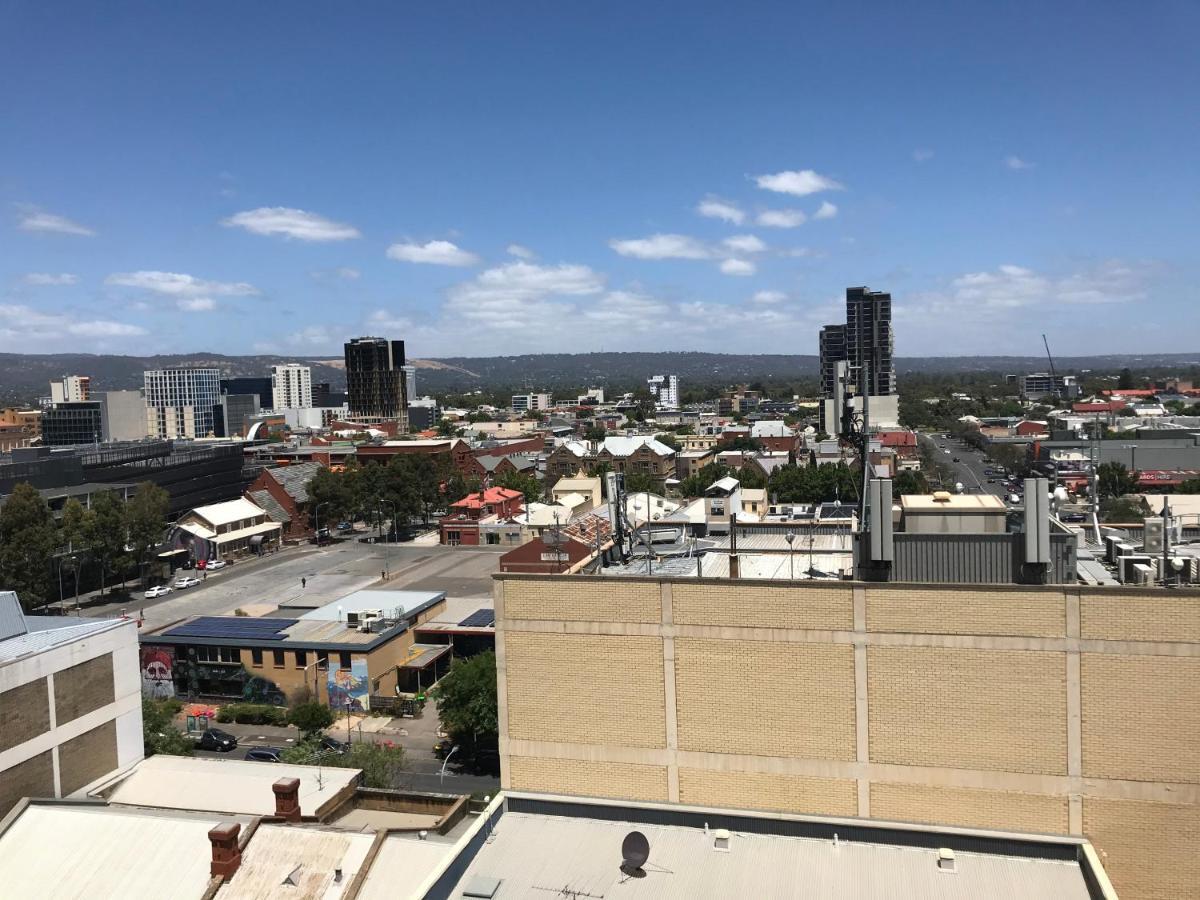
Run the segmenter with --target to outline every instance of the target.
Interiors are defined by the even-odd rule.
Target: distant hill
[[[590,386],[630,389],[652,374],[677,374],[685,388],[757,381],[792,381],[815,378],[818,370],[818,357],[810,355],[663,353],[544,354],[482,358],[460,357],[411,361],[417,366],[421,394],[485,389],[502,390],[523,388],[552,390]],[[144,357],[82,354],[0,354],[0,403],[28,402],[49,393],[48,381],[66,374],[90,374],[95,391],[139,388],[144,370],[176,366],[205,366],[218,368],[225,376],[266,374],[274,363],[301,362],[313,367],[313,382],[329,382],[337,390],[345,385],[343,360],[326,356],[313,358],[266,355],[238,356],[202,352]],[[904,373],[942,374],[1017,373],[1046,370],[1046,357],[899,357],[895,364],[902,383]],[[1199,352],[1178,354],[1134,354],[1055,358],[1058,371],[1076,373],[1085,370],[1115,370],[1126,366],[1140,370],[1175,370],[1200,364]]]

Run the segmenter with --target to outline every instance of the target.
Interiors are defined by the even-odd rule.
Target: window
[[[223,647],[219,649],[219,658],[222,663],[240,663],[240,649],[231,647]]]
[[[305,668],[307,665],[307,652],[302,650],[297,650],[295,653],[295,663],[297,668]]]
[[[461,542],[461,532],[456,530],[449,530],[446,532],[447,544],[458,546]]]
[[[339,667],[343,669],[350,669],[352,664],[351,659],[351,654],[345,651],[339,652]]]
[[[263,655],[262,650],[258,648],[251,649],[251,655],[252,665],[255,667],[262,667],[263,663]]]
[[[328,670],[328,655],[327,651],[317,651],[318,669],[323,670]]]
[[[283,668],[285,664],[285,654],[283,650],[273,650],[273,666],[276,668]]]

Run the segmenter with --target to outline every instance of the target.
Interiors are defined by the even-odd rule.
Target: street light
[[[459,748],[457,744],[453,746],[444,759],[440,772],[439,779],[439,787],[444,783],[444,777],[447,765],[450,759]]]
[[[348,745],[352,744],[351,719],[352,701],[348,696],[345,703],[347,714],[347,743]]]
[[[796,536],[794,532],[790,530],[784,535],[789,548],[789,560],[790,580],[794,580],[794,552],[793,543]]]
[[[315,524],[315,535],[318,546],[320,545],[320,537],[319,514],[320,506],[327,505],[332,501],[319,501],[313,509]]]

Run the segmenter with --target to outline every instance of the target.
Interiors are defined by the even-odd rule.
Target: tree
[[[661,485],[650,473],[633,472],[625,474],[625,490],[627,494],[646,493],[656,493],[661,489]]]
[[[314,700],[297,704],[289,713],[289,724],[293,725],[300,729],[304,740],[319,740],[323,731],[334,723],[335,719],[333,711],[326,705]]]
[[[1144,500],[1120,497],[1110,497],[1101,501],[1099,515],[1100,520],[1107,523],[1135,524],[1141,522],[1150,510]]]
[[[525,503],[539,502],[544,494],[543,483],[534,475],[525,473],[515,470],[506,470],[494,478],[493,485],[517,491],[523,494]]]
[[[309,500],[308,507],[310,513],[316,512],[317,519],[323,516],[325,522],[340,520],[349,516],[355,511],[348,479],[344,473],[338,473],[326,468],[320,468],[309,481],[306,487]]]
[[[63,550],[73,553],[80,551],[85,545],[86,538],[87,512],[80,501],[76,498],[72,497],[64,504],[60,520],[59,535],[60,544]]]
[[[110,490],[92,496],[91,515],[88,520],[87,540],[91,556],[99,563],[101,590],[103,594],[107,573],[122,573],[122,582],[128,558],[126,547],[128,538],[126,509],[124,503]]]
[[[711,463],[681,481],[680,490],[684,497],[699,497],[703,495],[707,488],[720,479],[728,476],[731,470],[722,463]]]
[[[125,510],[128,528],[129,544],[132,549],[132,555],[141,570],[139,574],[145,579],[145,565],[150,552],[160,544],[163,539],[169,505],[169,495],[167,491],[147,480],[139,485],[134,496],[128,503]]]
[[[839,499],[844,502],[858,502],[858,471],[842,463],[835,465],[825,465],[802,467],[785,466],[775,471],[772,480],[772,491],[781,503],[811,503],[830,502]]]
[[[1135,492],[1138,485],[1138,478],[1133,474],[1127,471],[1124,465],[1118,462],[1109,462],[1100,464],[1097,468],[1098,486],[1101,499],[1119,497]]]
[[[1135,388],[1133,373],[1129,367],[1125,367],[1121,369],[1118,379],[1117,386],[1117,390],[1130,390]]]
[[[743,488],[756,489],[761,489],[767,487],[768,481],[766,476],[757,464],[753,464],[747,463],[733,473],[740,483]]]
[[[927,494],[931,491],[924,474],[919,471],[900,471],[893,481],[893,497],[897,499],[904,495],[914,495]]]
[[[607,431],[603,426],[597,425],[593,425],[585,430],[584,435],[586,440],[594,442],[601,442],[607,437]]]
[[[1174,493],[1185,494],[1200,494],[1200,479],[1188,479],[1175,488]]]
[[[594,411],[585,406],[577,408],[575,415],[576,419],[591,419],[594,415]]]
[[[147,757],[156,754],[183,756],[193,756],[194,744],[174,724],[173,719],[181,707],[180,701],[174,699],[156,700],[143,696],[142,703],[142,713],[144,753]]]
[[[750,452],[759,452],[762,448],[761,442],[751,437],[744,435],[739,435],[723,445],[723,450]]]
[[[469,658],[456,660],[447,674],[432,690],[431,694],[437,704],[442,723],[456,741],[469,741],[473,746],[481,741],[494,739],[498,733],[496,666],[495,654],[491,651],[485,651]]]
[[[480,486],[479,480],[473,476],[465,476],[455,469],[445,481],[445,501],[448,506],[479,490]]]
[[[59,542],[50,509],[37,490],[27,483],[16,484],[0,511],[0,585],[15,592],[27,612],[42,606],[49,600],[52,577],[52,558]]]
[[[681,444],[675,434],[670,432],[657,434],[654,438],[659,442],[671,448],[677,452],[681,450]]]
[[[363,775],[363,785],[369,788],[393,789],[401,786],[401,779],[406,766],[406,760],[404,748],[389,741],[378,743],[363,741],[352,744],[346,753],[342,754],[330,752],[321,747],[318,739],[301,742],[281,752],[281,760],[286,763],[299,764],[312,764],[317,757],[320,765],[325,767],[362,769]]]

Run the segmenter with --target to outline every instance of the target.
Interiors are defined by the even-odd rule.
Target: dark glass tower
[[[355,338],[344,345],[349,415],[356,418],[396,419],[403,420],[406,412],[405,375],[402,368],[405,364],[404,341],[374,337]]]
[[[865,361],[870,364],[869,380],[866,392],[873,397],[894,394],[896,382],[893,354],[892,299],[889,293],[873,292],[864,287],[847,288],[846,299],[847,319],[845,329],[846,357],[853,372],[857,373]],[[853,379],[856,387],[861,384],[861,376],[856,374]]]

